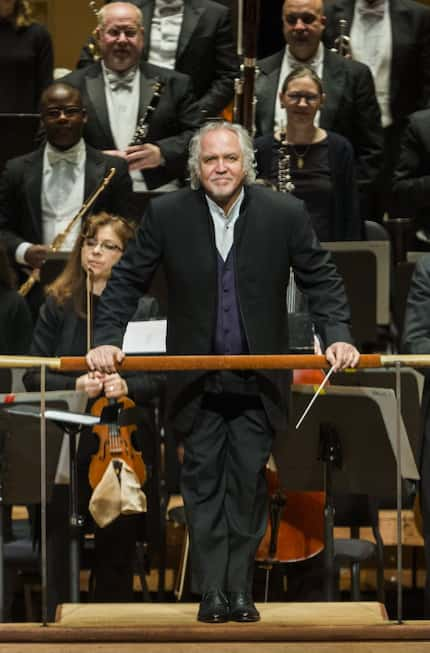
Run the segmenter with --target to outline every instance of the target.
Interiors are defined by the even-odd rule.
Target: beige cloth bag
[[[113,459],[109,464],[101,480],[93,492],[89,505],[90,512],[98,526],[102,528],[106,526],[116,519],[121,514],[134,514],[146,512],[147,508],[146,496],[141,489],[139,481],[134,471],[126,462],[121,459]]]

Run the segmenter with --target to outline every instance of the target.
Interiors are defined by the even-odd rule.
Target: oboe
[[[290,154],[288,153],[286,136],[285,132],[280,134],[281,144],[279,149],[278,172],[278,191],[283,192],[292,192],[295,190],[295,186],[292,181],[291,172],[291,165]]]
[[[116,168],[112,167],[96,190],[84,203],[79,211],[68,224],[63,232],[57,234],[48,248],[49,252],[56,252],[60,250],[72,230],[94,203],[103,190],[107,187],[116,172]],[[26,296],[34,285],[39,281],[39,269],[33,269],[27,280],[21,285],[18,291],[22,296]]]

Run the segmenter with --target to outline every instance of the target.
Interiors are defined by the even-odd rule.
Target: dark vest
[[[216,327],[214,341],[214,353],[222,355],[235,355],[249,353],[241,318],[236,286],[235,269],[235,249],[233,244],[225,263],[219,253],[217,253],[218,273],[218,299]]]

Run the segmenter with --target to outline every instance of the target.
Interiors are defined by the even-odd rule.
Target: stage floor
[[[44,626],[37,624],[0,624],[0,653],[52,653],[67,653],[89,651],[93,653],[135,653],[139,652],[164,653],[243,653],[291,653],[299,651],[314,653],[344,652],[349,653],[369,653],[373,651],[380,653],[430,653],[430,622],[416,621],[399,624],[388,621],[383,605],[371,602],[343,603],[278,603],[258,604],[262,620],[254,624],[229,623],[213,625],[202,624],[196,621],[197,604],[176,603],[130,604],[64,604],[58,608],[57,622]]]

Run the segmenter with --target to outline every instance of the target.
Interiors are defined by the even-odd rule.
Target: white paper
[[[126,354],[166,353],[166,334],[167,322],[164,318],[163,320],[157,320],[137,321],[129,322],[124,336],[122,348]]]

